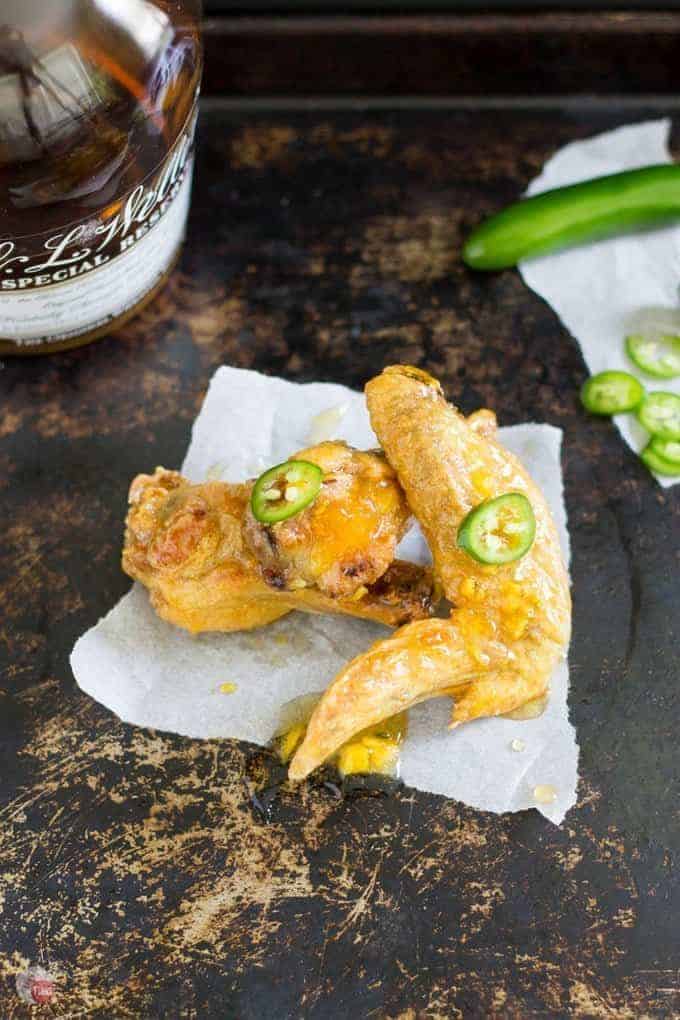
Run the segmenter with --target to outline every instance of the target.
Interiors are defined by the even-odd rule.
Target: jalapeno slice
[[[653,473],[665,476],[673,477],[680,476],[680,460],[674,463],[669,461],[658,452],[655,445],[655,440],[652,440],[645,449],[641,452],[640,457],[643,462]]]
[[[664,335],[656,337],[641,335],[626,336],[626,347],[627,353],[632,362],[643,372],[651,377],[663,379],[670,379],[680,375],[680,336]]]
[[[585,382],[581,390],[581,400],[585,408],[593,414],[608,416],[633,410],[639,405],[644,396],[644,389],[640,382],[633,376],[626,372],[613,370],[602,372],[591,377]]]
[[[256,481],[251,494],[251,507],[254,518],[263,524],[272,524],[283,521],[295,515],[311,504],[320,491],[323,475],[321,468],[311,462],[299,460],[290,460],[266,470]]]
[[[457,536],[458,546],[479,563],[499,565],[513,562],[526,554],[534,541],[536,526],[535,518],[531,504],[524,494],[516,492],[511,492],[484,501],[469,512],[460,525]]]
[[[680,469],[680,441],[664,439],[655,436],[650,442],[649,446],[657,456],[661,457],[665,461],[671,466]]]
[[[674,393],[657,391],[647,395],[637,411],[637,417],[645,429],[653,436],[668,440],[680,440],[680,396]]]

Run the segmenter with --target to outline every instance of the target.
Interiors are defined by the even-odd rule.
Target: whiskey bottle
[[[2,0],[0,7],[0,354],[33,354],[68,348],[94,340],[124,323],[156,294],[171,272],[180,249],[189,203],[193,158],[193,137],[202,64],[200,37],[200,0]]]

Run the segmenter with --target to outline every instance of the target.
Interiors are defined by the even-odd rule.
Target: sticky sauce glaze
[[[329,764],[334,765],[343,776],[359,774],[380,774],[395,777],[399,776],[400,749],[407,733],[408,717],[406,712],[401,712],[356,734],[329,759]],[[291,700],[282,707],[280,721],[272,742],[273,747],[283,763],[288,763],[304,738],[309,720],[321,696],[321,692],[313,692]]]

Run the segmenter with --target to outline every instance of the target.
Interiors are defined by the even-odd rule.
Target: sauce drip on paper
[[[407,713],[402,712],[361,731],[339,749],[329,761],[334,765],[343,776],[358,774],[380,774],[397,777],[399,770],[400,747],[406,735],[408,722]],[[274,749],[284,764],[289,761],[304,738],[308,722],[316,705],[321,697],[321,692],[315,692],[293,699],[281,708],[281,720],[273,739]]]

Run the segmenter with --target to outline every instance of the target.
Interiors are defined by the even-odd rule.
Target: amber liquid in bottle
[[[134,314],[161,288],[175,263],[183,235],[191,181],[195,113],[201,70],[199,0],[4,0],[0,8],[0,353],[39,353],[79,345],[111,331]]]

